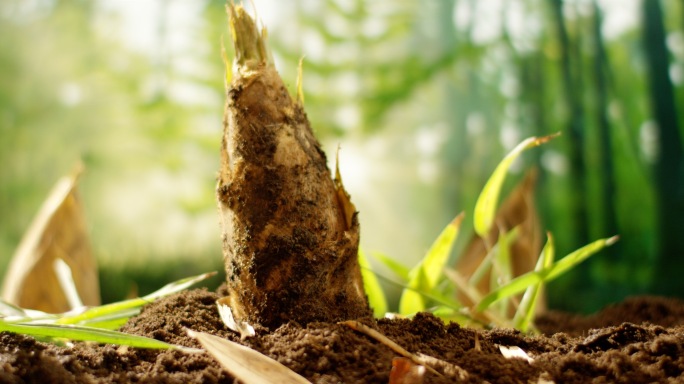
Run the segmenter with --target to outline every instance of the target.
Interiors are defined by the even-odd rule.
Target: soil
[[[552,381],[558,383],[613,383],[684,382],[684,300],[639,295],[585,317],[552,311],[538,318],[536,323],[542,335],[528,336],[510,329],[478,330],[463,328],[454,323],[446,324],[430,314],[420,313],[411,320],[366,319],[361,321],[376,329],[411,352],[419,352],[456,364],[468,372],[466,382],[519,383]],[[25,336],[0,332],[0,383],[235,383],[208,354],[190,354],[179,351],[157,351],[76,342],[71,348],[47,344]],[[387,347],[343,325],[316,322],[305,325],[290,322],[273,330],[257,329],[257,335],[241,343],[272,357],[315,383],[388,383],[393,359],[398,356]],[[220,294],[202,289],[196,289],[165,298],[144,307],[142,313],[122,327],[122,331],[151,337],[168,342],[198,348],[198,343],[186,335],[185,328],[211,333],[238,342],[241,338],[224,327],[214,305]],[[499,350],[499,346],[519,346],[534,359],[531,363],[519,358],[505,359]],[[428,372],[423,379],[427,383],[457,382],[456,377],[439,377]]]

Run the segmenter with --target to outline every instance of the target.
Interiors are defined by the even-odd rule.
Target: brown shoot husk
[[[326,157],[313,133],[301,103],[292,99],[270,59],[265,35],[242,7],[230,6],[228,10],[236,55],[225,109],[221,161],[217,191],[229,296],[227,302],[237,319],[265,326],[274,326],[290,320],[306,323],[312,321],[332,321],[370,316],[357,258],[359,237],[358,218],[340,179],[334,182],[327,165]]]

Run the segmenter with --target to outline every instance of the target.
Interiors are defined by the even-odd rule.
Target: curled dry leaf
[[[273,359],[249,348],[225,339],[206,333],[187,330],[189,336],[197,339],[204,348],[220,363],[222,367],[238,380],[243,383],[258,384],[309,384],[310,382],[295,372]]]
[[[242,340],[248,337],[251,337],[255,335],[255,331],[253,327],[248,323],[243,321],[236,321],[233,316],[231,308],[225,304],[226,299],[225,297],[220,299],[216,302],[221,319],[226,326],[233,331],[239,333]]]
[[[71,309],[69,302],[61,287],[55,272],[54,265],[56,259],[62,259],[70,268],[78,294],[84,305],[95,306],[100,304],[100,295],[96,261],[92,254],[81,202],[77,192],[79,170],[73,174],[60,179],[48,196],[28,229],[11,261],[5,277],[2,294],[3,300],[18,306],[53,313],[65,312]]]

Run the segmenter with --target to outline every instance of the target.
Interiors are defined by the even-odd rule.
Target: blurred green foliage
[[[255,0],[259,15],[268,28],[277,68],[294,92],[297,62],[303,54],[305,103],[312,125],[330,153],[341,142],[341,173],[361,214],[363,249],[397,255],[406,264],[415,264],[439,231],[457,212],[470,207],[500,158],[523,138],[563,131],[563,137],[526,156],[513,172],[535,165],[542,171],[537,193],[544,228],[553,232],[561,255],[586,244],[587,240],[620,234],[621,243],[550,285],[550,304],[557,308],[588,311],[631,294],[655,291],[684,297],[684,287],[656,285],[659,264],[677,266],[684,249],[664,249],[660,184],[655,182],[654,171],[665,160],[683,167],[681,158],[659,158],[659,131],[679,133],[682,121],[660,121],[652,107],[668,101],[655,99],[649,75],[649,45],[644,27],[649,0],[631,2],[536,0],[485,1],[465,0],[396,1],[382,0],[273,1]],[[5,0],[0,5],[0,254],[3,269],[51,185],[81,158],[87,166],[81,189],[105,286],[136,280],[113,272],[153,270],[161,281],[150,283],[150,290],[176,277],[222,267],[213,191],[218,161],[224,88],[220,46],[227,35],[224,1],[149,0],[132,11],[110,0]],[[684,73],[684,4],[671,0],[654,2],[662,6],[668,70],[675,105],[681,105]],[[672,215],[683,216],[684,198],[669,208]],[[671,188],[684,190],[676,176]]]

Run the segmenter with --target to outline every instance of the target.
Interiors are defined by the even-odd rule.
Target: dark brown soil
[[[537,323],[544,336],[526,336],[508,329],[478,331],[444,323],[430,314],[419,314],[412,320],[367,320],[363,321],[410,351],[424,353],[460,366],[469,373],[468,382],[515,383],[538,382],[539,377],[559,383],[615,382],[620,383],[679,382],[684,381],[684,300],[642,296],[631,298],[589,317],[552,312],[538,319]],[[234,383],[233,379],[207,354],[189,354],[177,351],[157,351],[80,343],[71,348],[52,346],[18,334],[0,333],[0,383]],[[397,355],[385,346],[344,326],[326,323],[311,323],[305,326],[291,322],[271,331],[257,329],[257,336],[242,343],[272,357],[315,383],[388,383],[392,360]],[[141,315],[130,320],[121,330],[186,346],[199,347],[198,343],[186,335],[185,328],[212,333],[236,341],[240,339],[221,323],[215,305],[218,294],[204,290],[194,290],[160,300],[145,307]],[[535,360],[531,363],[518,359],[504,359],[497,346],[519,346]],[[440,378],[428,373],[425,378],[427,383],[456,382],[454,377]]]

